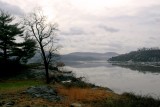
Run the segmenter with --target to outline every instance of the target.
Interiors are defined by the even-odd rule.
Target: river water
[[[120,93],[119,94],[126,92],[131,92],[135,94],[140,95],[151,96],[155,98],[160,98],[160,68],[155,68],[144,66],[143,67],[137,66],[121,66],[113,65],[110,63],[104,61],[101,61],[97,62],[73,62],[67,63],[67,67],[66,68],[74,72],[77,77],[85,77],[87,82],[93,83],[96,85],[110,88],[112,90],[116,93]]]

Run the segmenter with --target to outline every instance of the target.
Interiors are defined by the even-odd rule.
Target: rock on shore
[[[48,99],[46,100],[53,101],[58,101],[62,98],[61,97],[57,95],[57,93],[55,89],[49,86],[33,86],[29,88],[26,90],[26,93],[30,94],[32,97],[41,98]]]

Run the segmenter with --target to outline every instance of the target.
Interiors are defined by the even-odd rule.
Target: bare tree
[[[26,28],[26,30],[28,34],[31,38],[33,38],[37,41],[38,45],[39,50],[40,48],[41,54],[45,68],[46,76],[46,81],[47,83],[51,82],[49,80],[49,70],[48,72],[49,64],[50,64],[52,60],[55,55],[54,53],[57,51],[58,47],[59,46],[56,46],[57,41],[56,37],[57,25],[55,24],[47,24],[47,18],[40,9],[37,9],[37,10],[32,13],[31,13],[24,18],[24,24]]]

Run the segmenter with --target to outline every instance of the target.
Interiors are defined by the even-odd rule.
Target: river
[[[105,61],[100,61],[96,62],[73,62],[67,63],[66,69],[73,71],[77,77],[85,77],[87,82],[93,83],[96,85],[110,88],[112,90],[116,93],[120,93],[119,94],[126,92],[131,92],[135,94],[140,95],[151,96],[155,98],[160,98],[160,68],[154,68],[143,66],[144,67],[136,66],[122,66],[114,65]]]

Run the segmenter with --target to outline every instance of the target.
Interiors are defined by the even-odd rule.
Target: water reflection
[[[64,62],[66,65],[71,67],[78,68],[87,68],[100,67],[113,67],[112,63],[108,63],[107,61],[67,61],[69,62]]]
[[[150,72],[153,73],[160,73],[160,67],[152,66],[148,66],[136,64],[130,64],[132,65],[118,63],[114,64],[116,63],[112,63],[113,66],[118,66],[123,68],[127,68],[134,71],[138,71],[144,73]]]
[[[150,72],[153,73],[160,73],[160,66],[146,65],[145,65],[138,63],[134,63],[130,64],[126,63],[118,63],[103,61],[88,61],[90,62],[84,61],[77,61],[73,62],[69,61],[71,62],[65,62],[66,65],[69,66],[76,68],[86,68],[101,67],[106,67],[108,68],[117,66],[123,68],[129,69],[134,71],[138,71],[144,73]]]
[[[78,77],[84,76],[89,81],[87,82],[93,83],[100,86],[107,87],[111,89],[115,92],[120,94],[124,92],[132,92],[136,94],[145,95],[150,95],[154,97],[155,98],[160,98],[160,72],[159,74],[160,69],[158,68],[153,67],[149,66],[145,66],[131,65],[123,65],[104,62],[103,61],[101,62],[77,62],[68,63],[66,64],[68,69],[73,71],[76,75]]]

